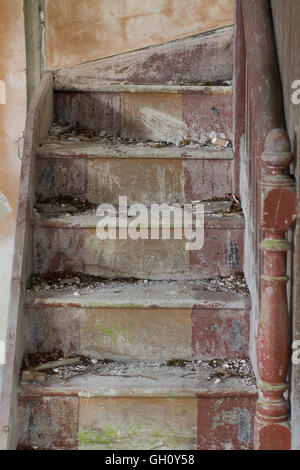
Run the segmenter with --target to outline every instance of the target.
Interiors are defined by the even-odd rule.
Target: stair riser
[[[26,307],[25,312],[26,353],[48,352],[61,350],[66,354],[77,354],[99,359],[126,360],[143,360],[166,361],[174,358],[188,360],[209,360],[217,358],[224,359],[248,357],[249,347],[249,310],[229,310],[226,306],[215,309],[208,309],[196,307],[192,309],[126,308],[81,308],[66,304],[64,307],[46,305],[42,307]]]
[[[54,115],[56,121],[71,123],[77,121],[80,125],[98,132],[104,129],[108,135],[114,135],[136,140],[164,141],[175,143],[187,138],[204,144],[210,142],[213,137],[217,137],[232,140],[232,94],[225,95],[215,94],[209,95],[185,93],[135,93],[101,92],[56,91],[54,95]]]
[[[39,201],[44,201],[50,198],[65,196],[83,196],[93,203],[100,204],[104,202],[119,205],[119,196],[127,196],[128,204],[139,203],[164,202],[177,201],[181,204],[194,200],[220,198],[232,192],[232,184],[233,164],[232,160],[201,159],[189,159],[188,149],[182,159],[134,159],[115,158],[111,159],[73,158],[71,153],[67,158],[37,158],[37,171],[36,196]]]
[[[202,279],[220,276],[227,276],[243,270],[243,249],[244,231],[239,221],[239,228],[223,228],[221,222],[221,228],[205,228],[204,239],[204,247],[200,250],[187,251],[186,246],[186,240],[173,240],[172,229],[170,240],[118,240],[99,240],[96,235],[96,228],[76,228],[76,226],[68,228],[60,227],[60,223],[50,222],[51,226],[37,227],[33,228],[33,273],[39,273],[73,271],[108,277],[159,279]]]
[[[241,450],[253,448],[253,420],[255,408],[255,398],[247,397],[196,397],[186,398],[132,397],[84,397],[42,396],[38,397],[22,396],[19,400],[20,413],[19,434],[19,445],[36,446],[43,449],[92,449],[96,450],[147,449],[159,448],[172,450],[177,449],[189,450],[202,449],[218,450],[225,449]]]

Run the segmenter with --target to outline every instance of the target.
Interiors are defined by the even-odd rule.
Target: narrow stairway
[[[253,424],[257,391],[249,359],[250,299],[243,277],[244,220],[237,196],[233,195],[234,152],[232,148],[232,87],[229,81],[212,84],[190,84],[106,82],[84,73],[84,67],[77,67],[70,74],[59,74],[54,95],[54,121],[47,140],[36,152],[36,203],[31,222],[33,251],[32,274],[28,287],[24,316],[25,352],[19,395],[19,449],[251,449],[253,445]],[[119,209],[119,196],[126,196],[128,207],[134,204],[164,204],[193,205],[203,201],[205,213],[203,249],[187,250],[185,239],[174,239],[174,226],[169,239],[98,239],[97,234],[97,206],[108,203]],[[161,235],[162,226],[152,227],[150,222],[140,229],[148,236],[155,227]],[[128,225],[133,220],[126,215]]]

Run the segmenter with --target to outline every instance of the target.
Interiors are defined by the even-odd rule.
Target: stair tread
[[[70,216],[69,214],[61,215],[58,217],[53,217],[44,213],[42,217],[36,217],[32,219],[32,225],[36,227],[51,228],[64,228],[91,229],[96,228],[100,218],[99,216],[88,214],[74,215]],[[238,229],[243,229],[245,225],[244,218],[240,216],[236,215],[225,216],[221,214],[207,214],[205,217],[205,228],[223,229],[227,228]],[[151,224],[146,225],[140,228],[150,228]],[[151,227],[158,228],[155,223],[155,225]],[[118,228],[118,222],[115,227]]]
[[[61,219],[69,218],[71,213],[74,216],[78,215],[81,219],[74,219],[80,222],[83,217],[90,216],[88,223],[92,223],[97,222],[96,208],[96,204],[91,204],[84,198],[54,198],[47,201],[35,204],[35,215],[39,214],[37,218],[40,216],[46,218],[53,217]],[[229,212],[232,204],[230,200],[223,199],[209,202],[203,200],[204,212],[205,216],[214,215],[218,217],[224,215],[229,216],[234,214]],[[186,203],[192,211],[192,205],[199,203],[200,205],[200,200],[191,204]],[[115,213],[119,214],[118,206]],[[130,220],[130,215],[126,217]],[[78,204],[79,208],[75,205]],[[121,212],[120,216],[123,217]],[[96,218],[94,221],[93,217]]]
[[[64,204],[60,204],[58,199],[58,204],[40,203],[37,205],[35,213],[32,219],[32,225],[36,226],[49,227],[92,228],[96,228],[101,217],[96,215],[96,209],[91,209],[81,213],[77,213],[72,210],[72,203]],[[222,200],[210,201],[195,201],[186,203],[186,210],[192,211],[195,204],[203,204],[204,208],[205,228],[244,228],[245,224],[243,214],[229,211],[230,205],[230,201]],[[116,226],[119,227],[119,218],[126,218],[129,220],[135,218],[128,215],[125,211],[118,213],[118,207],[115,208],[117,217]],[[145,224],[144,228],[156,227],[158,225],[152,223],[149,209],[149,223]],[[163,226],[160,218],[159,227]],[[105,204],[104,201],[98,203]]]
[[[125,363],[116,362],[107,364],[103,363],[94,366],[95,371],[88,365],[86,371],[82,370],[66,379],[63,375],[56,377],[52,375],[48,376],[45,383],[30,383],[22,382],[19,388],[19,394],[25,396],[55,396],[106,397],[205,397],[210,396],[219,397],[238,396],[255,397],[257,393],[253,373],[247,359],[242,359],[246,372],[236,376],[231,376],[225,379],[219,379],[220,368],[211,366],[211,362],[205,362],[197,361],[178,367],[171,366],[164,363],[137,362]]]
[[[65,81],[61,80],[55,83],[54,89],[57,91],[84,91],[107,92],[132,93],[157,93],[172,94],[189,93],[205,95],[232,95],[233,91],[232,85],[179,85],[157,84],[141,84],[110,82],[105,81],[94,78],[77,77],[73,82],[69,80]]]
[[[248,309],[251,305],[250,295],[241,290],[237,292],[230,289],[214,287],[209,281],[188,280],[172,281],[131,281],[103,280],[102,285],[80,288],[68,288],[28,292],[26,299],[26,306],[50,306],[90,308],[99,308],[103,307],[118,308],[182,308],[190,309],[194,307],[201,307],[213,309]]]
[[[37,158],[71,158],[114,158],[161,159],[218,159],[231,160],[235,157],[233,149],[220,147],[208,146],[204,147],[200,145],[195,148],[187,145],[180,147],[170,144],[157,148],[143,142],[139,142],[131,144],[122,142],[113,143],[109,142],[105,143],[98,141],[87,142],[85,141],[73,142],[61,140],[52,140],[37,148]]]

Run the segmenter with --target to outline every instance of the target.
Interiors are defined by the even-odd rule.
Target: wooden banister
[[[296,220],[297,201],[294,182],[291,177],[285,174],[288,167],[292,161],[289,138],[287,132],[281,129],[274,129],[268,134],[265,144],[265,149],[261,157],[262,163],[266,168],[266,175],[261,181],[262,201],[262,208],[261,227],[265,235],[261,245],[264,256],[264,271],[261,277],[261,301],[257,339],[257,358],[259,377],[258,385],[260,394],[257,404],[255,438],[256,448],[273,450],[286,449],[291,449],[291,435],[289,423],[289,404],[284,394],[288,388],[287,378],[290,356],[289,322],[286,284],[288,280],[287,273],[287,255],[290,245],[285,236]]]
[[[255,439],[255,449],[290,449],[289,408],[284,394],[287,389],[287,373],[291,355],[289,346],[288,313],[286,288],[287,276],[287,251],[289,246],[285,238],[286,231],[291,227],[295,219],[295,193],[292,179],[285,174],[292,160],[289,140],[284,127],[284,112],[281,83],[269,0],[235,0],[235,7],[235,139],[235,147],[237,166],[239,170],[239,186],[246,219],[246,230],[245,275],[252,295],[251,341],[251,356],[259,377],[260,398],[257,405]]]

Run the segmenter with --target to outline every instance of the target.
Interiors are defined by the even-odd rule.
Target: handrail
[[[261,449],[270,449],[283,450],[291,448],[291,433],[289,423],[289,404],[284,395],[289,387],[287,381],[290,357],[289,324],[287,293],[286,285],[288,280],[287,273],[287,253],[290,248],[290,243],[286,240],[285,235],[295,222],[297,215],[297,200],[294,180],[285,173],[293,158],[290,152],[290,143],[287,131],[280,129],[274,129],[268,135],[265,142],[265,149],[261,157],[262,163],[267,167],[267,173],[261,181],[262,209],[261,226],[265,236],[260,245],[264,255],[264,271],[261,277],[261,300],[257,340],[257,358],[259,377],[258,387],[261,394],[257,403],[256,422],[256,448]]]
[[[21,172],[14,252],[10,299],[6,343],[6,357],[3,369],[3,377],[0,414],[0,449],[16,449],[18,433],[17,414],[17,391],[20,368],[23,357],[23,337],[22,333],[23,315],[23,307],[26,290],[27,280],[31,273],[31,248],[30,223],[35,197],[34,179],[35,167],[35,156],[36,148],[46,139],[52,121],[53,103],[53,76],[51,72],[44,74],[34,98],[29,108],[26,120],[24,143],[24,151]]]
[[[284,279],[286,275],[285,252],[271,250],[271,255],[265,243],[260,250],[260,245],[263,235],[267,193],[277,194],[271,202],[280,205],[281,183],[285,169],[274,169],[266,157],[261,158],[265,146],[277,156],[281,145],[287,149],[287,134],[278,128],[284,128],[284,110],[279,69],[269,0],[235,0],[235,126],[235,148],[237,165],[236,180],[239,180],[239,186],[246,220],[245,247],[245,275],[250,289],[252,300],[251,339],[252,350],[250,351],[252,360],[256,366],[259,377],[260,398],[257,407],[255,433],[255,445],[257,449],[290,448],[290,432],[288,423],[286,403],[282,404],[282,390],[272,395],[272,401],[280,400],[283,420],[278,424],[276,417],[275,405],[262,406],[271,395],[265,391],[270,384],[273,391],[280,372],[280,387],[286,388],[286,367],[279,358],[281,354],[289,362],[289,352],[287,322],[287,315],[286,286],[282,280],[281,291],[283,296],[280,302],[274,286],[271,297],[266,296],[270,290],[265,278],[261,281],[262,272],[268,277],[269,269],[269,258],[275,262],[276,256],[282,256],[281,267]],[[276,188],[268,188],[267,183],[272,172],[277,172]],[[284,239],[285,226],[276,232],[275,238]],[[273,369],[273,376],[265,373],[269,366]],[[270,345],[271,337],[276,339],[276,344]],[[280,312],[276,312],[273,308],[275,303]],[[267,209],[272,215],[274,206]],[[293,190],[289,198],[294,201]],[[282,332],[282,342],[277,339]],[[281,434],[281,441],[275,438]],[[271,237],[268,231],[265,238]],[[279,287],[276,283],[271,285]]]

